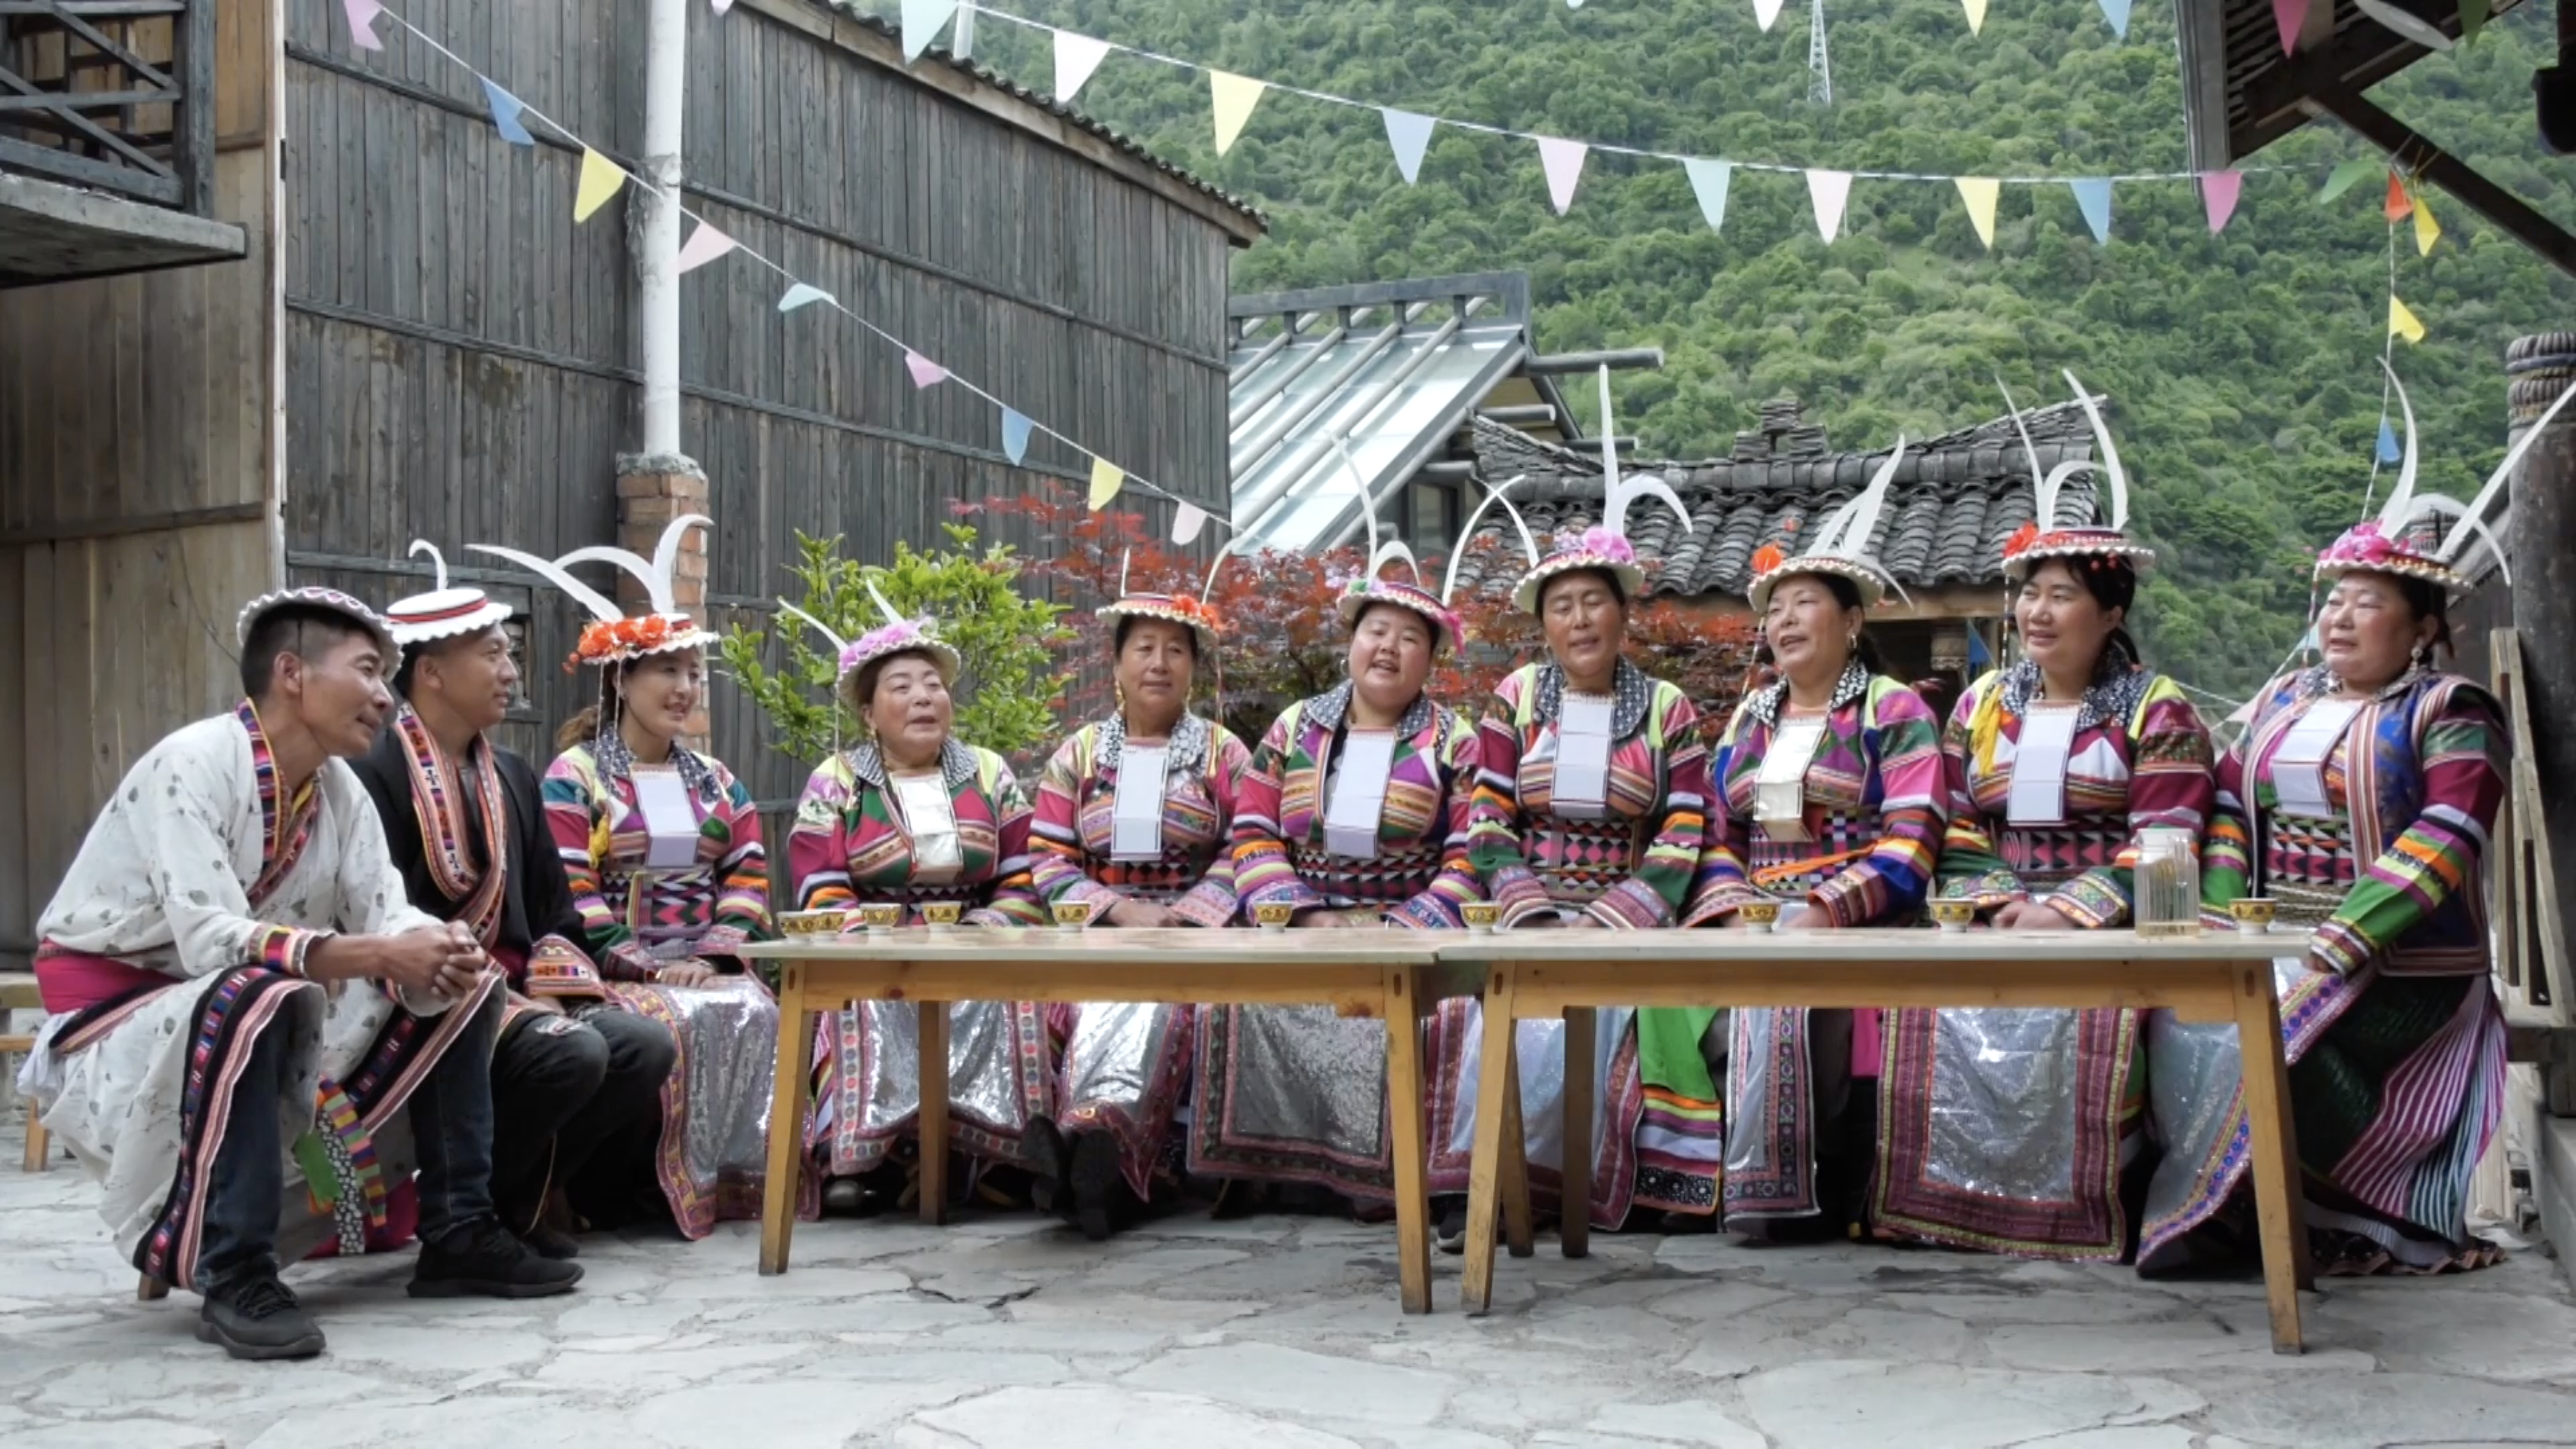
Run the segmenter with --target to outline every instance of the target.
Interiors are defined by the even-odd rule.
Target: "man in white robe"
[[[488,1070],[501,1000],[479,944],[409,905],[375,811],[345,760],[367,750],[393,707],[386,683],[400,656],[383,620],[346,594],[308,587],[255,599],[239,619],[245,699],[230,713],[184,727],[149,750],[119,783],[39,922],[37,969],[49,1016],[20,1080],[52,1130],[103,1183],[101,1210],[121,1251],[149,1278],[203,1295],[198,1336],[241,1358],[307,1358],[322,1351],[322,1333],[279,1280],[280,1253],[296,1257],[335,1229],[344,1251],[358,1251],[417,1152],[421,1255],[409,1292],[522,1297],[569,1291],[581,1269],[531,1255],[494,1217],[489,1187],[492,1122]]]

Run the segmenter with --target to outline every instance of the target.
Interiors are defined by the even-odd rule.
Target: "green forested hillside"
[[[1801,177],[1737,171],[1723,234],[1708,230],[1679,166],[1593,153],[1569,216],[1554,216],[1533,145],[1441,127],[1413,187],[1397,173],[1377,115],[1270,92],[1228,156],[1214,156],[1205,76],[1113,53],[1079,98],[1086,110],[1270,212],[1274,232],[1234,264],[1238,291],[1474,270],[1528,270],[1545,347],[1661,344],[1667,368],[1618,379],[1621,423],[1667,457],[1719,454],[1764,398],[1792,392],[1847,446],[1958,426],[1998,410],[1991,374],[2037,393],[2065,366],[2115,397],[2114,426],[2141,491],[2133,509],[2169,562],[2153,578],[2140,622],[2150,653],[2190,681],[2241,696],[2295,640],[2306,601],[2305,554],[2351,518],[2370,477],[2389,266],[2379,178],[2322,207],[2314,195],[2335,160],[2370,154],[2358,137],[2313,126],[2258,159],[2294,171],[2248,174],[2235,221],[2214,239],[2189,181],[2118,186],[2110,246],[2097,246],[2065,187],[2006,187],[1991,255],[1949,184],[1857,182],[1841,240],[1821,243]],[[1957,0],[1852,0],[1829,8],[1834,104],[1811,104],[1803,3],[1766,35],[1737,0],[1327,0],[996,0],[1027,17],[1255,76],[1452,118],[1727,159],[1946,173],[2082,175],[2182,168],[2185,148],[2171,10],[2140,3],[2127,42],[2115,40],[2092,0],[1994,0],[1982,38],[1969,35]],[[2444,237],[2427,259],[2401,231],[2396,284],[2431,336],[2397,351],[2423,426],[2427,487],[2465,496],[2503,452],[2502,346],[2517,333],[2576,324],[2576,286],[2435,192]],[[2382,104],[2557,218],[2576,218],[2568,164],[2541,154],[2530,123],[2530,73],[2553,49],[2548,7],[2526,5],[2463,50],[2429,59],[2374,94]],[[985,16],[976,56],[1041,91],[1053,76],[1047,36]]]

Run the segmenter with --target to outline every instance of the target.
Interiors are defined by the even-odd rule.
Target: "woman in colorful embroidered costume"
[[[925,620],[904,620],[878,596],[888,624],[838,649],[837,697],[866,730],[866,742],[835,754],[815,769],[799,802],[788,850],[799,910],[849,910],[848,929],[862,929],[856,907],[888,903],[903,906],[906,925],[919,924],[925,904],[955,904],[967,925],[1036,925],[1047,919],[1031,880],[1030,807],[1014,774],[1000,756],[955,739],[949,685],[962,661]],[[867,1002],[824,1016],[816,1049],[816,1108],[809,1139],[830,1176],[824,1206],[838,1212],[873,1212],[899,1201],[906,1189],[906,1167],[892,1157],[900,1140],[918,1135],[917,1017],[911,1002]],[[978,1162],[1021,1163],[1027,1123],[1047,1108],[1052,1074],[1044,1016],[1033,1003],[971,1002],[950,1006],[951,1144]]]
[[[1198,600],[1184,596],[1128,592],[1098,614],[1111,628],[1117,708],[1104,720],[1082,727],[1052,755],[1038,787],[1032,833],[1033,886],[1046,903],[1088,903],[1095,923],[1126,927],[1224,927],[1237,915],[1231,835],[1238,784],[1249,752],[1227,728],[1188,711],[1197,669],[1218,647],[1218,621]],[[1168,1193],[1181,1165],[1172,1117],[1187,1088],[1195,1036],[1192,1007],[1151,1003],[1086,1003],[1057,1011],[1064,1048],[1055,1090],[1056,1112],[1031,1119],[1033,1166],[1054,1176],[1055,1197],[1090,1237],[1103,1239],[1131,1204],[1148,1200],[1159,1177]]]
[[[1868,488],[1826,521],[1810,551],[1792,559],[1775,545],[1756,551],[1749,597],[1783,677],[1746,698],[1719,748],[1709,839],[1684,925],[1738,925],[1746,904],[1778,900],[1786,930],[1911,924],[1928,890],[1943,827],[1939,724],[1919,696],[1882,672],[1863,630],[1865,611],[1895,585],[1867,549],[1904,448],[1901,439]],[[1739,1008],[1728,1031],[1724,1216],[1728,1229],[1761,1237],[1838,1236],[1859,1219],[1872,1147],[1868,1111],[1850,1112],[1855,1075],[1876,1086],[1877,1012]]]
[[[1467,803],[1476,762],[1472,727],[1424,692],[1437,654],[1460,643],[1457,618],[1420,585],[1377,576],[1385,559],[1410,554],[1391,542],[1338,600],[1338,614],[1351,631],[1347,683],[1284,710],[1252,753],[1240,790],[1233,832],[1235,883],[1247,921],[1266,908],[1286,908],[1296,929],[1448,928],[1479,892],[1466,860]],[[1384,1023],[1340,1018],[1330,1007],[1208,1007],[1201,1026],[1190,1149],[1191,1171],[1253,1186],[1301,1184],[1375,1207],[1392,1202],[1394,1181],[1386,1083],[1387,1034]]]
[[[664,1085],[652,1160],[661,1197],[684,1236],[704,1237],[717,1221],[757,1216],[765,1177],[765,1127],[775,1046],[777,1004],[763,980],[743,970],[734,949],[772,934],[766,857],[757,813],[747,790],[722,762],[680,743],[705,702],[705,646],[716,638],[678,609],[674,573],[686,533],[709,522],[695,515],[673,521],[650,561],[617,549],[586,550],[642,580],[653,612],[634,620],[555,562],[507,549],[478,546],[547,578],[594,616],[571,663],[598,668],[598,704],[565,725],[543,783],[548,828],[561,858],[598,975],[532,962],[528,990],[573,999],[599,994],[668,1028],[680,1054]],[[615,1220],[624,1204],[595,1187],[579,1193],[585,1217]]]
[[[2210,736],[2177,685],[2142,665],[2123,625],[2148,550],[2125,536],[2126,479],[2094,399],[2067,377],[2093,428],[2112,502],[2109,526],[2058,526],[2058,494],[2067,478],[2096,464],[2068,461],[2042,478],[2028,436],[2041,523],[2016,534],[2004,560],[2026,658],[1975,682],[1958,703],[1942,742],[1949,820],[1935,887],[1940,898],[1972,901],[1996,928],[2056,930],[2125,926],[2131,919],[2136,836],[2147,828],[2205,829],[2214,793]],[[2034,1256],[2117,1260],[2129,1247],[2123,1171],[2143,1159],[2137,1013],[2123,1010],[1909,1010],[1891,1014],[1882,1081],[1879,1162],[1870,1215],[1881,1233]]]
[[[2308,955],[2275,963],[2312,1245],[2327,1272],[2423,1272],[2481,1265],[2495,1256],[2467,1230],[2468,1181],[2499,1121],[2506,1068],[2504,1019],[2489,982],[2485,853],[2504,787],[2508,741],[2497,700],[2468,680],[2435,667],[2435,651],[2448,646],[2447,602],[2472,586],[2465,562],[2493,543],[2481,521],[2530,441],[2547,430],[2549,416],[2530,426],[2472,506],[2415,493],[2415,420],[2398,384],[2407,431],[2401,474],[2380,517],[2349,530],[2321,555],[2313,577],[2330,590],[2315,627],[2324,662],[2273,680],[2258,697],[2250,726],[2218,764],[2218,814],[2204,866],[2204,898],[2215,907],[2248,895],[2272,899],[2280,920],[2316,931]],[[2242,1255],[2253,1237],[2244,1179],[2248,1150],[2233,1032],[2174,1023],[2159,1012],[2148,1028],[2154,1107],[2169,1148],[2148,1196],[2139,1264],[2152,1273]],[[2440,548],[2419,545],[2414,530],[2442,513],[2463,515]]]
[[[1688,514],[1670,488],[1651,474],[1622,480],[1604,423],[1605,522],[1567,542],[1517,582],[1512,605],[1541,619],[1551,657],[1500,680],[1483,714],[1470,858],[1508,928],[1637,929],[1678,925],[1705,845],[1708,763],[1697,711],[1678,686],[1648,676],[1624,656],[1628,611],[1645,584],[1623,521],[1634,498],[1656,497],[1688,528]],[[1590,1181],[1592,1220],[1615,1229],[1637,1204],[1675,1214],[1671,1227],[1705,1226],[1715,1220],[1723,1111],[1702,1045],[1714,1011],[1615,1009],[1602,1014],[1598,1040],[1604,1044]],[[1452,1191],[1470,1138],[1482,1050],[1482,1015],[1473,1001],[1444,1002],[1435,1027],[1434,1190]],[[1561,1120],[1562,1022],[1523,1022],[1516,1035],[1534,1188],[1553,1194],[1561,1184],[1560,1142],[1544,1125]],[[1462,1245],[1463,1214],[1444,1221],[1443,1246]],[[1609,400],[1606,368],[1600,379],[1605,419]]]

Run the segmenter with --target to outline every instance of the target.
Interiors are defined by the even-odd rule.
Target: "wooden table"
[[[1444,969],[1436,958],[1441,933],[1396,930],[1210,931],[1184,928],[1072,930],[962,927],[937,935],[915,927],[884,934],[793,937],[743,948],[741,957],[780,962],[778,1052],[769,1130],[759,1270],[766,1275],[786,1271],[803,1144],[814,1015],[862,999],[915,1002],[919,1012],[921,1217],[936,1224],[944,1214],[948,1104],[948,1004],[961,1001],[1124,1002],[1332,1005],[1345,1016],[1374,1017],[1389,1023],[1387,1063],[1403,1309],[1415,1313],[1430,1311],[1430,1231],[1420,1022],[1442,996],[1474,994],[1483,979],[1479,965]]]
[[[2304,952],[2305,933],[2246,935],[2219,930],[2185,938],[2145,939],[2128,930],[1958,933],[1886,929],[1767,933],[1726,930],[1624,932],[1550,931],[1446,935],[1441,959],[1483,967],[1485,1024],[1474,1134],[1463,1300],[1472,1314],[1490,1307],[1498,1197],[1513,1255],[1532,1251],[1514,1039],[1498,1022],[1561,1018],[1566,1022],[1562,1245],[1569,1258],[1586,1253],[1597,1009],[1602,1006],[2168,1008],[2181,1020],[2237,1024],[2274,1351],[2301,1351],[2298,1288],[2312,1286],[2272,960]]]

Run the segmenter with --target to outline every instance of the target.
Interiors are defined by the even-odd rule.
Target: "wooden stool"
[[[42,1003],[35,976],[29,973],[0,973],[0,1014],[15,1010],[42,1010]],[[28,1125],[22,1161],[22,1171],[43,1172],[50,1166],[49,1136],[37,1117],[34,1103],[28,1105]],[[34,1049],[33,1035],[24,1033],[0,1033],[0,1058],[29,1055]]]

